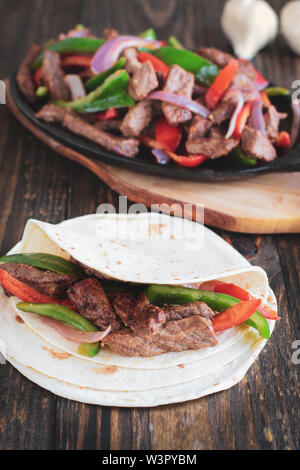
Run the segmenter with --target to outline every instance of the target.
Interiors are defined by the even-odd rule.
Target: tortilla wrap
[[[95,358],[84,358],[77,353],[77,345],[61,337],[56,331],[44,324],[37,315],[22,312],[16,309],[17,298],[7,298],[1,289],[0,344],[8,360],[28,378],[56,394],[83,402],[117,406],[151,406],[193,399],[230,387],[241,379],[266,343],[253,328],[243,325],[217,334],[218,345],[214,347],[176,353],[168,353],[149,358],[121,356],[104,347]],[[75,259],[105,277],[132,282],[180,285],[216,279],[235,283],[246,289],[276,310],[276,301],[268,286],[267,276],[261,268],[252,266],[241,255],[222,239],[206,228],[192,222],[159,214],[142,214],[129,216],[105,214],[85,216],[54,225],[32,220],[27,223],[22,241],[12,252],[44,252]],[[269,321],[271,332],[275,322]],[[183,223],[187,232],[183,232]]]

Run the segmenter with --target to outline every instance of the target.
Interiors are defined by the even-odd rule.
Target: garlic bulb
[[[249,60],[251,60],[257,53],[261,49],[274,39],[278,30],[278,18],[275,12],[269,4],[263,0],[228,0],[225,5],[222,16],[221,23],[224,32],[231,42],[236,56]]]
[[[283,8],[280,15],[281,31],[286,40],[290,47],[296,54],[300,55],[300,29],[299,25],[300,19],[300,1],[296,0],[297,1],[292,1],[286,4]]]

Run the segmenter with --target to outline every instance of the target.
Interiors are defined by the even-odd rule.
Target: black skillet
[[[198,167],[192,168],[183,168],[173,163],[165,166],[157,164],[155,159],[148,149],[142,148],[138,156],[134,159],[127,158],[107,150],[80,137],[75,135],[64,129],[51,124],[46,123],[36,118],[35,113],[39,108],[35,105],[31,106],[27,103],[19,89],[16,80],[16,72],[10,77],[10,87],[11,95],[16,105],[25,116],[48,135],[61,143],[65,146],[77,151],[85,156],[108,163],[124,167],[128,169],[140,172],[144,174],[151,174],[163,177],[169,177],[184,180],[208,182],[238,180],[245,179],[257,175],[276,172],[293,172],[300,171],[300,146],[299,139],[294,147],[284,155],[267,164],[263,163],[251,168],[243,169],[231,166],[227,163],[225,158],[210,161]],[[291,102],[289,96],[273,98],[272,101],[279,111],[288,113],[289,117],[286,120],[285,127],[288,131],[292,119]]]

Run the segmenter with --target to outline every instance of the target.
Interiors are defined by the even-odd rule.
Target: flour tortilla
[[[95,358],[84,358],[77,354],[77,345],[64,339],[54,330],[43,323],[37,315],[23,313],[15,308],[18,299],[5,297],[1,291],[0,341],[8,359],[25,375],[35,382],[59,395],[85,402],[118,406],[151,406],[196,398],[215,391],[227,388],[241,379],[266,342],[254,329],[246,326],[237,327],[218,334],[218,343],[216,347],[178,353],[168,353],[151,358],[124,357],[103,348]],[[181,285],[215,279],[233,282],[247,289],[254,295],[261,297],[265,303],[274,301],[274,295],[270,296],[266,274],[261,268],[253,267],[235,250],[222,239],[201,225],[160,214],[143,214],[134,216],[116,215],[92,215],[70,220],[58,225],[52,225],[32,220],[27,223],[21,243],[12,251],[17,252],[45,252],[73,258],[109,278],[134,282]],[[183,224],[185,224],[185,238],[178,239],[183,233]],[[270,322],[271,331],[276,322]],[[191,387],[185,396],[189,383]]]

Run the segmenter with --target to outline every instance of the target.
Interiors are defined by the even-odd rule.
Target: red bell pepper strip
[[[279,134],[279,135],[275,144],[276,148],[277,147],[289,148],[291,144],[291,140],[290,135],[289,133],[285,131],[281,131]]]
[[[138,55],[138,60],[143,63],[149,61],[152,63],[153,67],[156,72],[161,72],[165,79],[169,71],[169,66],[165,64],[162,60],[156,57],[149,53],[145,52],[139,52]]]
[[[252,298],[248,291],[232,283],[216,282],[213,290],[215,292],[229,295],[243,301],[247,301]],[[267,319],[275,320],[279,319],[276,312],[267,306],[262,304],[256,310]]]
[[[181,166],[186,167],[196,167],[198,166],[208,159],[208,157],[201,155],[199,155],[181,156],[169,151],[165,152],[168,154],[171,159],[172,159]]]
[[[118,117],[118,111],[114,108],[109,108],[108,110],[101,112],[97,113],[94,117],[95,121],[103,121],[111,119]]]
[[[34,83],[38,88],[41,84],[42,74],[42,67],[41,67],[39,68],[38,68],[34,74],[33,79]]]
[[[250,115],[251,111],[251,106],[252,106],[251,102],[247,102],[243,107],[239,114],[237,119],[236,126],[233,133],[233,137],[238,140],[241,138],[241,135],[245,125]]]
[[[165,150],[173,152],[177,149],[180,143],[182,135],[182,128],[178,126],[172,126],[167,122],[165,118],[161,117],[156,121],[155,128],[155,132],[156,140],[162,144]]]
[[[13,295],[17,297],[24,302],[41,303],[51,303],[60,304],[67,307],[71,307],[69,300],[60,300],[40,293],[35,290],[29,286],[15,278],[5,271],[0,269],[0,282],[5,289]]]
[[[88,56],[82,55],[63,55],[61,59],[61,63],[63,67],[69,67],[67,66],[89,68],[91,65],[92,59],[93,58]]]
[[[266,92],[265,91],[261,91],[260,94],[265,106],[267,107],[267,108],[271,106],[271,103],[269,98]]]
[[[248,301],[243,301],[228,308],[212,319],[212,323],[214,331],[217,332],[225,330],[233,327],[239,325],[249,319],[255,312],[261,303],[261,299],[252,299]]]
[[[238,68],[238,61],[235,59],[230,59],[227,65],[221,70],[208,90],[205,96],[205,101],[209,108],[213,109],[229,86],[237,72]]]

